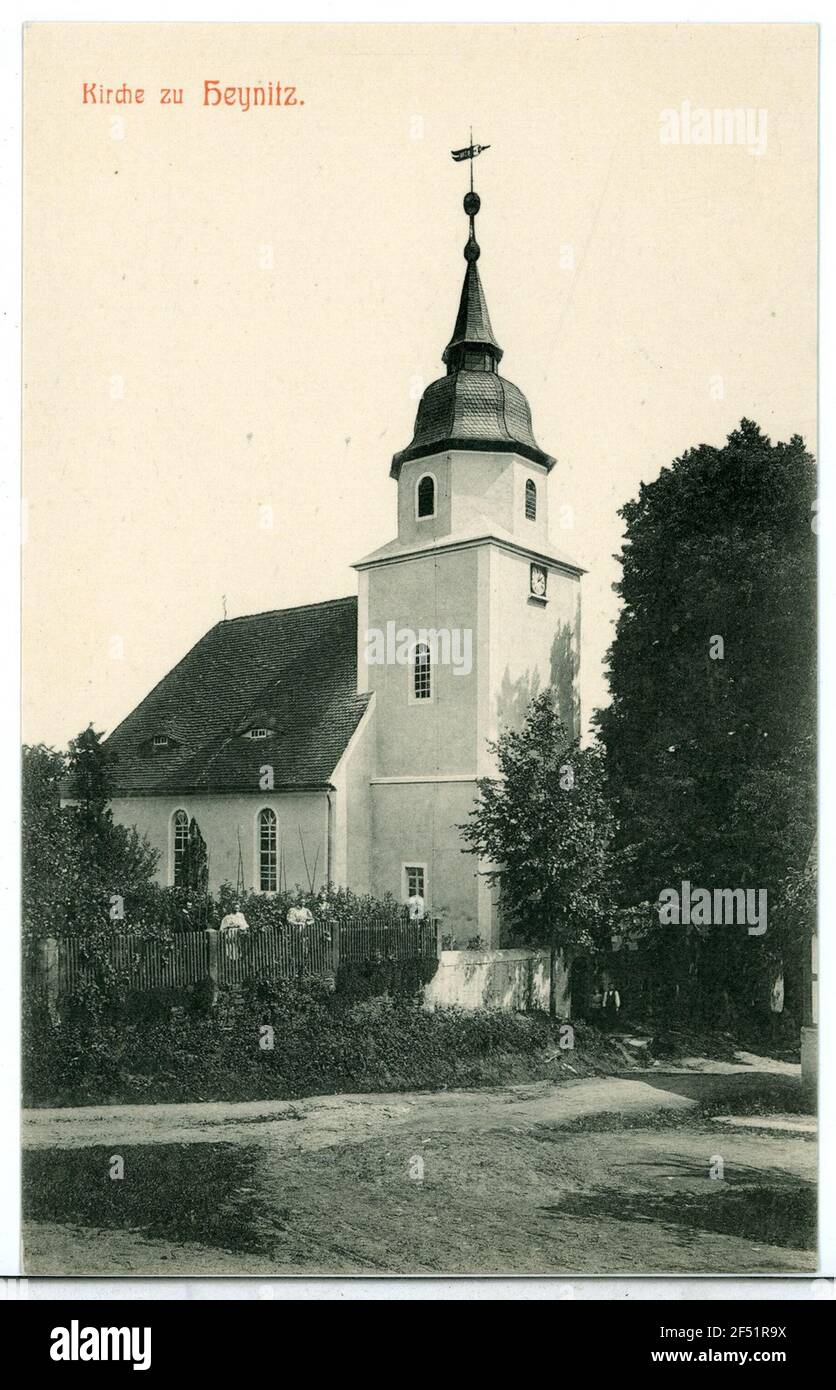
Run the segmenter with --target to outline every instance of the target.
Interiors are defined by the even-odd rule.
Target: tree
[[[158,855],[136,831],[114,823],[108,803],[112,794],[112,760],[101,735],[90,727],[70,742],[68,755],[42,745],[24,748],[22,826],[24,935],[29,938],[72,932],[90,934],[124,924],[123,909],[128,914],[132,898],[149,890]]]
[[[61,786],[66,774],[66,755],[42,744],[24,747],[22,766],[22,912],[25,934],[37,934],[34,929],[37,922],[49,923],[62,920],[64,914],[69,882],[74,880],[68,822],[61,810]]]
[[[579,740],[569,735],[556,710],[554,692],[548,688],[530,702],[522,730],[504,732],[491,748],[496,757],[499,777],[478,780],[478,794],[469,823],[459,828],[470,852],[498,867],[486,871],[489,881],[500,886],[503,920],[519,938],[551,948],[553,972],[556,952],[571,947],[597,944],[612,931],[608,852],[614,828],[606,796],[602,749],[596,746],[580,749]]]
[[[627,527],[621,555],[622,578],[615,588],[624,601],[608,656],[611,705],[596,715],[618,817],[625,903],[654,902],[662,890],[686,880],[707,887],[765,888],[776,906],[784,876],[805,864],[815,825],[816,614],[815,610],[814,463],[800,436],[774,446],[753,422],[744,419],[721,449],[705,445],[689,450],[620,510]],[[730,986],[742,968],[741,937],[723,928],[706,952]],[[778,940],[774,936],[757,948],[761,955]]]
[[[108,805],[112,792],[111,770],[113,759],[101,733],[95,731],[91,724],[74,739],[70,740],[67,764],[67,793],[77,802],[78,820],[96,833],[107,821],[109,816]]]

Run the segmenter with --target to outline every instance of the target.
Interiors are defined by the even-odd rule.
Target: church
[[[464,850],[459,831],[473,805],[477,779],[493,774],[490,744],[503,729],[520,727],[531,696],[552,685],[566,726],[579,728],[580,566],[554,550],[549,537],[548,479],[556,461],[535,441],[528,402],[519,388],[499,373],[503,352],[494,334],[479,270],[475,222],[481,202],[471,187],[463,202],[469,222],[464,280],[453,332],[441,356],[446,372],[428,386],[420,401],[412,440],[390,463],[397,496],[397,536],[356,562],[357,595],[221,621],[208,632],[115,730],[107,742],[115,756],[113,818],[144,833],[159,853],[160,882],[178,883],[192,820],[206,843],[211,890],[226,881],[265,894],[286,887],[331,884],[404,901],[418,891],[459,947],[478,937],[489,948],[502,944],[499,906],[481,864]]]

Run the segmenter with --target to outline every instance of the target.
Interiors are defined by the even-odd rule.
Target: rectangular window
[[[425,888],[426,872],[424,865],[404,865],[404,897],[408,899],[417,895],[426,898]]]

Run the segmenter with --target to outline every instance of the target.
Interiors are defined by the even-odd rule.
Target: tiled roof
[[[491,324],[486,298],[475,261],[469,261],[465,275],[457,317],[452,337],[443,354],[444,363],[451,362],[455,355],[455,349],[464,346],[476,346],[483,345],[493,349],[492,355],[497,363],[504,354],[496,341]]]
[[[107,739],[108,747],[116,754],[114,795],[197,791],[258,791],[261,766],[272,765],[276,788],[316,787],[327,783],[368,704],[369,695],[357,695],[357,599],[352,597],[292,608],[221,621],[206,634]],[[255,740],[244,736],[255,725],[269,729],[268,738]],[[170,739],[167,747],[154,747],[154,737]]]
[[[413,440],[407,449],[394,456],[391,472],[397,478],[403,462],[446,450],[457,449],[510,451],[540,463],[550,470],[556,461],[541,450],[533,434],[528,403],[519,388],[496,373],[460,370],[429,384],[419,404]]]

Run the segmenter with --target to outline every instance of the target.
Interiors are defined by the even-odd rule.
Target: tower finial
[[[469,218],[470,227],[468,241],[464,249],[464,256],[467,261],[474,262],[480,258],[480,248],[475,237],[475,228],[474,221],[481,205],[479,195],[472,190],[465,195],[463,202],[464,209]]]
[[[470,144],[463,149],[451,151],[452,158],[457,162],[466,159],[470,161],[470,189],[464,199],[464,209],[469,218],[470,226],[468,241],[464,249],[465,259],[470,263],[477,261],[480,255],[480,249],[475,237],[474,219],[481,206],[479,195],[474,191],[473,168],[473,160],[480,153],[490,148],[489,145],[474,145],[471,125],[470,130]]]

